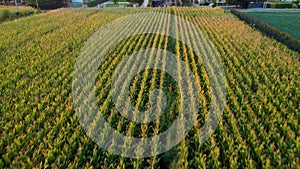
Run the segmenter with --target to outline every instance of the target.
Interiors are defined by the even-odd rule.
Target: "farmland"
[[[291,35],[298,39],[300,39],[300,32],[299,34],[300,26],[300,13],[298,12],[248,12],[247,14],[272,26],[278,28],[278,29]]]
[[[35,9],[31,7],[23,6],[19,6],[17,11],[16,7],[12,6],[0,6],[0,22],[2,22],[6,20],[11,20],[16,18],[30,15],[38,13],[38,10]]]
[[[299,104],[300,100],[300,54],[269,38],[221,9],[177,8],[155,9],[60,9],[0,24],[0,167],[21,168],[141,168],[298,168],[300,160],[300,130],[299,126],[300,108]],[[180,58],[193,73],[199,90],[200,108],[192,130],[179,144],[163,154],[146,158],[129,158],[116,155],[101,148],[89,138],[79,123],[79,119],[74,109],[72,90],[72,85],[75,64],[87,39],[102,26],[118,18],[142,12],[159,12],[176,15],[194,24],[198,29],[189,29],[188,24],[176,27],[176,36],[192,34],[197,35],[196,31],[201,31],[212,42],[223,65],[226,78],[226,103],[221,120],[212,136],[204,143],[199,142],[200,128],[204,123],[210,106],[212,91],[208,74],[200,57],[179,40],[163,35],[149,33],[130,37],[120,42],[105,56],[105,60],[98,68],[95,83],[95,91],[100,110],[107,122],[123,135],[139,137],[148,137],[166,130],[178,116],[178,109],[180,102],[179,85],[167,74],[155,69],[149,69],[142,72],[131,81],[130,92],[134,107],[140,110],[147,108],[149,91],[158,88],[166,92],[168,101],[165,114],[149,124],[138,124],[122,117],[117,111],[111,100],[111,87],[112,75],[118,64],[132,52],[148,48],[156,48],[168,50]],[[153,17],[153,23],[167,26],[177,21],[166,18]],[[208,58],[209,51],[200,54]],[[189,38],[191,44],[198,41]],[[120,32],[116,32],[116,36],[123,33],[120,27]],[[163,60],[163,65],[168,64]]]

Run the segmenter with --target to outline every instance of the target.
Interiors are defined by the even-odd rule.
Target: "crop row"
[[[79,168],[95,167],[100,168],[234,168],[242,167],[253,168],[279,167],[284,168],[296,168],[299,163],[299,82],[299,53],[292,52],[286,47],[267,37],[220,9],[178,8],[164,8],[162,9],[143,9],[154,13],[141,20],[140,24],[134,23],[135,18],[127,22],[121,22],[116,27],[119,31],[113,36],[107,36],[107,41],[121,38],[128,28],[134,33],[146,30],[150,32],[159,26],[165,35],[148,33],[131,36],[116,43],[113,49],[107,49],[107,53],[98,68],[95,83],[95,93],[99,108],[90,120],[85,114],[79,115],[75,113],[72,92],[72,80],[81,83],[80,79],[73,79],[75,63],[86,40],[101,26],[117,18],[135,13],[135,17],[143,16],[143,10],[71,9],[58,10],[1,24],[0,58],[1,62],[0,67],[0,167],[20,168],[24,167]],[[182,102],[180,92],[183,87],[183,78],[192,76],[177,63],[179,80],[175,81],[170,75],[157,69],[147,69],[132,78],[128,76],[117,76],[116,83],[130,81],[129,96],[135,109],[141,111],[147,110],[151,106],[149,94],[155,89],[163,91],[168,99],[165,113],[152,122],[146,123],[138,123],[124,118],[117,109],[112,99],[113,95],[111,88],[113,75],[124,59],[128,59],[126,65],[119,70],[132,72],[145,64],[161,65],[165,67],[169,64],[166,59],[168,54],[155,49],[167,50],[183,61],[194,75],[199,92],[200,109],[193,117],[194,126],[187,136],[179,144],[163,154],[143,159],[128,158],[116,155],[101,148],[89,138],[79,123],[79,119],[88,120],[91,127],[88,132],[97,132],[101,116],[117,131],[126,136],[139,137],[150,137],[161,133],[169,128],[177,118],[181,118],[179,112]],[[222,62],[226,79],[226,103],[221,120],[212,136],[206,142],[201,142],[201,128],[207,119],[212,100],[212,90],[211,85],[216,83],[218,75],[209,78],[210,73]],[[80,61],[81,69],[94,66],[98,61],[91,56],[101,54],[102,50],[91,50],[100,45],[96,42],[87,42],[87,57]],[[133,52],[150,49],[148,60],[128,58]],[[85,88],[78,88],[78,100],[84,102],[91,96],[84,94]],[[173,14],[189,22],[184,25],[178,19],[171,17],[163,17],[162,13]],[[169,36],[168,30],[172,25],[175,29],[175,38]],[[191,82],[187,91],[190,96],[195,96]],[[177,40],[180,37],[194,37],[186,40],[187,44]],[[111,140],[110,147],[120,146],[117,141]],[[158,98],[158,105],[164,104],[162,98]],[[167,145],[173,139],[171,136],[166,139]],[[124,83],[120,91],[127,90]],[[200,43],[200,48],[190,48]],[[215,54],[220,58],[211,58]],[[124,147],[131,142],[124,142]],[[211,61],[206,66],[205,61]],[[144,149],[136,152],[143,153]],[[152,59],[156,57],[163,60]],[[150,18],[153,22],[147,22]],[[208,37],[211,43],[204,37]]]

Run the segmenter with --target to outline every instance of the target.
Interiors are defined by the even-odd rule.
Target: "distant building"
[[[84,0],[69,0],[68,7],[76,7],[74,8],[78,7],[82,7],[83,5]]]
[[[89,0],[69,0],[70,3],[79,3],[83,4],[85,2],[89,2]]]
[[[178,2],[178,0],[166,0],[165,2],[166,6],[176,6]]]
[[[159,7],[168,6],[175,6],[179,3],[180,4],[182,4],[182,0],[153,0],[152,3],[152,7],[157,7],[161,6]],[[212,2],[212,0],[190,0],[190,1],[194,6],[198,6],[202,4],[207,4]],[[226,4],[226,0],[216,0],[216,3],[221,4]]]
[[[194,6],[198,6],[202,4],[208,4],[214,2],[211,0],[191,0],[191,2]],[[215,0],[215,3],[220,4],[218,5],[226,4],[226,0]]]

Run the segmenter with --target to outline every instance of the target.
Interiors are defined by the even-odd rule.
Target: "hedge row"
[[[0,22],[2,22],[6,20],[10,20],[20,17],[31,15],[39,12],[39,11],[33,8],[27,7],[26,8],[28,9],[20,9],[19,11],[13,10],[9,8],[4,8],[0,9]]]
[[[270,4],[270,8],[292,8],[293,6],[293,4],[292,3],[278,2],[274,2]]]
[[[107,0],[90,0],[87,2],[84,3],[88,5],[88,7],[93,7],[97,6],[97,5],[102,3],[106,1]]]
[[[231,12],[239,18],[249,24],[254,25],[255,23],[255,28],[259,29],[262,32],[266,35],[277,40],[278,41],[288,46],[289,48],[298,52],[300,52],[300,40],[299,40],[288,34],[279,30],[279,29],[273,27],[263,22],[253,18],[250,16],[236,9],[232,9]]]

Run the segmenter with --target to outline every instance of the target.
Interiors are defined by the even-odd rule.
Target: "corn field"
[[[181,8],[174,7],[170,8],[146,9],[60,9],[11,21],[0,23],[0,164],[0,168],[137,168],[295,168],[299,168],[300,160],[300,130],[299,126],[300,110],[300,54],[273,40],[221,9]],[[145,138],[154,136],[168,129],[178,117],[181,101],[180,89],[182,85],[173,79],[169,74],[156,69],[146,69],[133,78],[130,85],[129,94],[134,108],[141,111],[147,110],[150,105],[149,93],[155,89],[164,90],[166,102],[165,112],[155,120],[149,123],[139,123],[128,120],[120,115],[112,101],[111,84],[113,73],[121,62],[133,52],[148,48],[157,48],[174,53],[193,73],[199,92],[194,94],[190,87],[185,91],[199,98],[199,110],[193,120],[193,128],[178,145],[160,155],[144,158],[132,158],[116,155],[99,147],[86,133],[79,123],[79,118],[75,112],[72,91],[72,84],[75,64],[87,39],[102,26],[116,19],[133,14],[145,12],[162,13],[175,15],[188,21],[197,27],[178,24],[175,30],[175,36],[184,35],[194,37],[186,40],[191,44],[198,43],[197,32],[201,31],[212,43],[215,51],[203,44],[203,49],[199,49],[201,57],[188,46],[170,36],[150,33],[132,36],[116,44],[111,48],[98,68],[95,83],[95,93],[100,112],[114,129],[125,136]],[[226,79],[226,102],[223,113],[214,133],[204,142],[199,141],[201,130],[211,106],[212,83],[203,62],[202,57],[209,57],[212,52],[216,52],[223,66]],[[177,21],[169,18],[153,17],[153,21],[147,24],[156,24],[166,28]],[[163,59],[152,64],[160,63],[164,66],[168,64],[164,53],[154,53]],[[179,80],[188,75],[178,68]],[[117,36],[124,33],[121,25],[119,31],[111,36]],[[128,59],[128,67],[135,62],[144,62]],[[134,31],[146,29],[146,27],[136,27]],[[168,143],[174,138],[166,138]],[[82,96],[80,99],[84,102],[86,98]],[[85,66],[93,63],[86,61]],[[158,104],[164,102],[159,99]],[[95,121],[92,126],[97,126]],[[122,78],[116,80],[121,82]]]

